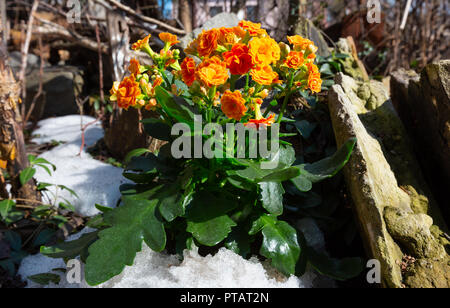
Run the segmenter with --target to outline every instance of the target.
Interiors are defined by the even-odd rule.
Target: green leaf
[[[103,213],[106,213],[112,211],[113,209],[109,207],[104,206],[97,204],[95,204],[96,209]]]
[[[64,191],[64,190],[68,192],[73,196],[77,198],[79,198],[75,191],[71,189],[64,185],[58,185],[59,188]]]
[[[312,164],[307,164],[299,166],[302,170],[301,174],[308,179],[313,183],[319,182],[325,179],[333,177],[335,175],[343,168],[350,158],[356,143],[356,138],[350,138],[333,156]]]
[[[298,131],[301,135],[303,137],[306,139],[308,139],[317,126],[317,124],[315,123],[311,123],[305,120],[301,120],[303,121],[298,121],[294,124]]]
[[[185,197],[184,197],[179,184],[175,182],[175,184],[163,186],[154,198],[158,200],[158,207],[161,214],[168,222],[172,222],[174,220],[178,217],[183,216],[185,213],[184,203]]]
[[[282,184],[277,182],[263,182],[259,184],[261,190],[260,195],[262,206],[270,213],[277,216],[281,215],[283,212],[283,198],[284,190]]]
[[[9,230],[3,233],[5,238],[9,243],[12,250],[16,251],[20,251],[22,247],[22,240],[20,235],[16,232]]]
[[[263,238],[263,242],[260,250],[260,254],[272,260],[272,265],[282,273],[288,276],[295,275],[296,265],[300,255],[300,247],[297,238],[297,231],[284,221],[276,221],[274,220],[270,223],[266,224],[262,230]]]
[[[160,163],[157,157],[152,153],[151,152],[148,156],[144,157],[140,156],[141,157],[134,156],[136,157],[131,157],[130,162],[127,164],[126,169],[128,171],[143,172],[147,173],[156,172],[156,169],[159,163]]]
[[[261,182],[276,182],[280,183],[297,177],[300,175],[300,169],[295,167],[291,167],[286,169],[276,171],[266,176],[260,180],[258,181]]]
[[[331,258],[326,255],[318,253],[310,247],[307,247],[307,253],[308,261],[320,274],[325,275],[332,278],[337,280],[344,281],[358,276],[364,269],[364,264],[362,258],[347,258],[340,260],[335,259]]]
[[[51,282],[55,284],[59,284],[60,280],[60,276],[58,274],[46,273],[42,273],[44,274],[40,274],[29,276],[27,278],[32,281],[41,285],[47,285],[51,283]]]
[[[158,86],[155,91],[156,93],[156,97],[159,103],[162,107],[165,112],[170,116],[174,118],[179,122],[187,124],[193,128],[194,116],[193,112],[190,110],[190,106],[181,98],[175,97],[160,86]]]
[[[47,190],[48,187],[53,186],[55,185],[53,184],[40,182],[39,184],[38,182],[37,189],[39,191],[43,191]]]
[[[279,163],[285,166],[292,166],[296,159],[295,153],[295,149],[291,146],[281,146],[280,148]]]
[[[0,216],[4,219],[6,219],[8,216],[8,214],[15,205],[15,202],[12,200],[2,200],[4,201],[0,201]]]
[[[21,185],[23,186],[27,183],[32,179],[36,172],[36,169],[32,167],[28,167],[21,171],[20,176],[19,175]]]
[[[144,119],[142,122],[144,125],[145,132],[150,136],[159,140],[166,141],[171,141],[171,127],[163,121],[159,119],[151,118],[147,119]]]
[[[244,228],[240,227],[235,227],[229,235],[225,242],[225,247],[239,255],[245,258],[247,257],[251,250],[250,243],[250,238],[246,232],[245,233]]]
[[[218,244],[228,237],[228,235],[236,224],[227,214],[229,212],[237,207],[237,201],[226,197],[208,192],[203,191],[195,194],[186,215],[188,226],[187,231],[192,234],[197,241],[203,245],[212,247]]]
[[[44,245],[50,241],[54,235],[55,235],[56,231],[51,229],[43,229],[35,239],[33,242],[33,247],[39,247],[42,245]]]
[[[121,273],[126,265],[131,266],[135,258],[137,252],[142,249],[142,239],[154,251],[160,252],[165,249],[166,241],[166,235],[163,223],[157,210],[157,200],[146,200],[124,197],[124,205],[113,210],[105,214],[105,221],[113,226],[99,232],[99,240],[90,246],[85,269],[85,274],[86,280],[89,285],[94,286],[102,283]]]
[[[96,240],[98,239],[98,231],[84,234],[78,239],[73,241],[67,242],[63,242],[53,246],[41,246],[40,251],[42,254],[48,257],[57,259],[62,258],[67,258],[72,259],[78,256],[86,249]]]
[[[291,179],[292,183],[296,186],[296,188],[302,192],[309,192],[312,188],[312,182],[302,174],[301,173],[298,177]]]
[[[129,163],[133,157],[136,157],[141,156],[145,154],[150,152],[150,150],[146,148],[138,148],[128,153],[124,160],[125,163]]]

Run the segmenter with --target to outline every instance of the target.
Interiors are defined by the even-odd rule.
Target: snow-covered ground
[[[303,288],[333,286],[333,282],[319,275],[310,269],[301,278],[293,276],[288,279],[282,279],[271,270],[267,271],[268,266],[264,266],[255,257],[248,261],[228,250],[222,249],[214,256],[201,257],[195,252],[186,251],[184,261],[180,262],[178,257],[154,252],[143,243],[143,250],[137,254],[134,265],[126,268],[123,273],[100,286],[104,288],[139,287],[218,288]],[[95,119],[88,117],[68,116],[44,120],[39,123],[39,127],[34,133],[34,141],[38,143],[61,141],[66,142],[40,156],[56,165],[57,169],[51,177],[43,170],[37,170],[36,179],[40,182],[64,185],[72,189],[79,195],[78,199],[65,192],[61,196],[68,199],[74,205],[77,212],[86,216],[92,216],[98,213],[94,204],[114,207],[120,197],[119,186],[127,181],[122,177],[122,170],[95,160],[84,151],[78,156],[81,143],[81,120],[84,125]],[[62,259],[52,259],[38,254],[24,258],[18,272],[24,279],[32,275],[49,272],[57,268],[66,268]],[[304,219],[296,225],[304,232],[308,242],[317,249],[324,250],[323,234],[312,219]],[[86,130],[86,146],[92,145],[104,135],[101,126],[97,123]],[[54,271],[62,276],[59,286],[51,285],[51,287],[88,287],[84,281],[80,284],[68,284],[63,274]],[[73,240],[90,230],[86,229],[68,239]],[[28,280],[28,287],[40,286]]]
[[[86,216],[92,216],[99,213],[94,204],[111,207],[115,207],[120,197],[119,186],[127,181],[122,176],[123,170],[94,159],[84,151],[79,155],[81,143],[81,126],[94,121],[92,117],[74,115],[47,119],[39,122],[39,128],[32,133],[36,136],[33,141],[39,144],[55,141],[64,143],[39,156],[56,165],[57,169],[51,176],[42,168],[37,168],[36,178],[38,182],[64,185],[76,192],[79,198],[74,197],[67,191],[58,191],[59,196],[68,200],[72,203],[79,214]],[[99,122],[94,125],[88,127],[85,133],[85,143],[88,148],[102,138],[104,133]]]

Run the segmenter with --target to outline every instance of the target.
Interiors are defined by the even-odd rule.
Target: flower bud
[[[281,56],[280,60],[284,60],[287,57],[291,50],[290,46],[282,42],[281,43],[280,41],[279,46],[281,50]]]
[[[267,98],[269,94],[269,90],[268,89],[264,89],[264,90],[260,92],[258,96],[263,99]]]

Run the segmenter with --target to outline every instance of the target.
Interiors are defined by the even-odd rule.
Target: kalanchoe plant
[[[202,118],[202,125],[214,123],[220,126],[241,123],[258,134],[264,130],[271,130],[280,123],[287,120],[284,115],[290,96],[299,91],[320,92],[322,83],[318,67],[314,63],[317,48],[311,41],[298,36],[288,37],[289,45],[274,41],[259,24],[243,21],[237,27],[214,29],[202,33],[184,50],[187,55],[180,64],[180,51],[172,47],[178,43],[176,36],[166,33],[159,35],[165,46],[158,54],[149,47],[149,36],[133,44],[133,49],[145,52],[152,58],[154,65],[144,66],[133,58],[129,68],[131,75],[115,83],[111,91],[111,99],[124,109],[141,108],[155,111],[160,117],[142,120],[146,131],[151,136],[167,142],[157,153],[151,153],[146,149],[137,149],[128,155],[124,176],[136,184],[121,186],[122,202],[115,210],[98,207],[103,213],[91,221],[89,226],[98,230],[84,236],[77,241],[52,247],[43,247],[42,252],[51,257],[72,257],[80,255],[85,262],[85,278],[90,285],[98,285],[121,273],[126,265],[132,265],[137,252],[141,250],[143,242],[156,252],[161,252],[167,248],[169,241],[178,253],[200,246],[213,247],[224,246],[247,258],[256,246],[260,254],[272,261],[272,265],[285,275],[302,274],[307,256],[302,234],[282,219],[283,207],[284,183],[289,182],[302,192],[310,191],[313,183],[332,177],[343,167],[350,157],[355,141],[351,139],[335,156],[314,164],[296,164],[295,151],[289,143],[280,140],[276,152],[268,156],[260,155],[255,158],[236,158],[239,151],[236,140],[225,144],[216,143],[213,158],[189,157],[175,158],[172,150],[177,139],[171,134],[176,124],[184,124],[189,128],[195,128],[195,119]],[[275,106],[282,100],[278,116],[268,111],[263,115],[260,105],[270,96],[275,97],[270,106]],[[188,135],[188,139],[200,138],[201,144],[218,138],[194,131]],[[251,136],[246,136],[243,145],[252,145]],[[264,164],[273,163],[273,168],[267,169]],[[222,136],[228,141],[229,131]],[[239,79],[244,86],[237,86]]]

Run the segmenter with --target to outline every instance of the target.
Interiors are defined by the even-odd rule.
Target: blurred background
[[[124,127],[129,122],[137,123],[140,116],[135,112],[122,113],[108,99],[109,91],[114,80],[121,80],[126,74],[130,59],[136,57],[143,63],[150,61],[145,55],[132,52],[130,48],[132,43],[150,33],[154,36],[151,41],[157,51],[162,45],[157,36],[160,32],[170,32],[179,36],[182,49],[204,29],[236,26],[240,20],[245,19],[260,23],[278,41],[286,41],[286,35],[298,34],[310,38],[319,48],[318,61],[324,81],[323,96],[332,84],[335,74],[342,71],[355,78],[384,80],[387,85],[390,74],[400,68],[415,70],[418,74],[429,63],[450,57],[450,13],[449,2],[445,0],[383,0],[329,0],[317,1],[295,0],[20,0],[4,0],[0,2],[1,31],[0,58],[11,68],[20,87],[22,100],[26,103],[20,106],[24,126],[34,127],[39,120],[50,117],[78,113],[91,115],[102,120],[106,132],[105,141],[114,156],[123,157],[129,149],[146,142],[141,133],[132,138]],[[115,143],[122,139],[129,141],[129,146]],[[352,59],[345,59],[341,54],[350,54]]]

